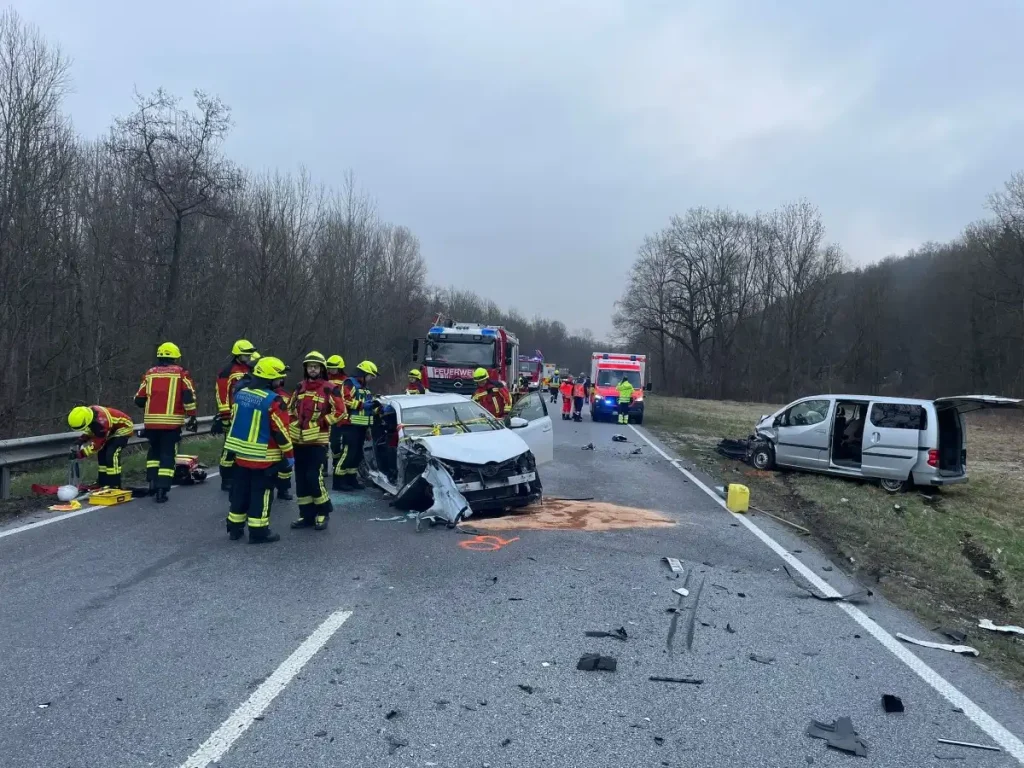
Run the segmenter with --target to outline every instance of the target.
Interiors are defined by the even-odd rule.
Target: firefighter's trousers
[[[158,489],[170,489],[173,480],[175,469],[176,447],[181,437],[181,427],[170,429],[159,429],[147,428],[144,433],[149,443],[146,466],[147,470],[147,480]]]
[[[581,415],[584,403],[584,397],[573,397],[573,405],[574,415]]]
[[[326,462],[327,445],[296,445],[294,446],[295,458],[295,472],[296,498],[301,518],[307,520],[317,520],[326,519],[330,514],[332,507],[324,481],[324,466]]]
[[[558,396],[558,389],[555,387],[549,387],[550,403],[556,403]]]
[[[128,443],[129,437],[114,437],[107,440],[97,454],[97,484],[104,487],[121,488],[122,471],[120,458],[122,450]]]
[[[329,439],[331,459],[325,471],[332,475],[336,474],[342,459],[342,453],[343,449],[342,442],[343,427],[339,425],[335,425],[330,427],[330,435]]]
[[[363,448],[367,427],[362,425],[343,425],[341,429],[342,447],[339,461],[336,467],[333,479],[333,487],[337,490],[358,485],[358,469],[363,457]]]
[[[629,417],[630,401],[618,401],[618,422],[621,424],[629,424]]]
[[[219,461],[219,467],[221,484],[222,488],[226,488],[231,485],[232,475],[232,471],[235,465],[235,455],[223,446]],[[227,437],[225,433],[225,442]]]
[[[242,529],[248,523],[250,539],[255,540],[266,537],[269,527],[275,477],[278,469],[276,465],[268,468],[250,468],[236,464],[230,494],[230,506],[227,521],[228,532]]]
[[[293,471],[289,469],[280,469],[276,475],[276,487],[278,491],[290,491],[293,475]]]

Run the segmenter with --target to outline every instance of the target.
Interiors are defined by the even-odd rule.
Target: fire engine
[[[616,385],[626,376],[635,389],[629,413],[631,422],[642,424],[644,413],[644,392],[650,390],[650,385],[646,383],[646,355],[593,352],[592,357],[590,379],[594,389],[594,394],[590,401],[590,413],[592,420],[598,421],[602,418],[617,418],[618,392]]]
[[[423,344],[422,363],[420,367],[425,387],[433,392],[449,392],[471,396],[476,387],[473,377],[474,370],[484,367],[492,379],[504,382],[511,388],[516,378],[516,362],[519,356],[519,342],[517,337],[505,327],[447,321],[438,318],[423,340],[416,339],[413,344],[413,361],[419,361],[419,351],[421,340]]]
[[[541,379],[543,375],[544,365],[543,356],[539,350],[536,350],[534,356],[522,355],[518,357],[519,364],[518,371],[518,376],[526,376],[529,391],[533,391],[539,388]]]

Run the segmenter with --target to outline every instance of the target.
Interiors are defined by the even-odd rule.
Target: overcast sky
[[[830,235],[857,265],[955,234],[983,212],[984,197],[1024,164],[1024,85],[1018,52],[1024,15],[1020,1],[838,2],[807,0],[690,3],[679,0],[602,0],[507,2],[488,0],[333,1],[189,0],[150,4],[120,0],[15,0],[14,7],[74,59],[75,92],[68,105],[79,132],[94,137],[130,108],[133,86],[148,92],[160,86],[186,96],[196,87],[218,94],[234,108],[230,156],[250,168],[293,169],[304,163],[319,180],[337,185],[349,168],[389,220],[409,226],[420,239],[432,282],[475,290],[504,305],[561,319],[570,327],[609,333],[612,308],[640,240],[692,205],[725,205],[753,213],[805,196],[822,209]]]

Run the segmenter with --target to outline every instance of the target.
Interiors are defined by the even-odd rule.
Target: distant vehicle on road
[[[928,400],[860,395],[823,394],[805,397],[791,403],[773,414],[763,416],[756,426],[750,461],[756,469],[768,470],[776,466],[818,472],[845,477],[877,479],[885,490],[895,493],[914,485],[935,487],[967,482],[967,433],[964,413],[989,408],[1020,408],[1023,400],[987,395],[965,395]]]
[[[646,380],[646,355],[593,352],[592,356],[590,378],[594,391],[590,404],[590,413],[592,420],[598,421],[603,418],[616,419],[618,412],[618,390],[616,386],[625,375],[634,388],[630,412],[630,421],[639,424],[643,424],[644,412],[644,393],[650,390],[650,384]]]
[[[534,391],[539,388],[541,380],[544,375],[545,366],[543,357],[538,349],[533,356],[523,355],[519,355],[518,368],[518,376],[526,378],[529,391]]]

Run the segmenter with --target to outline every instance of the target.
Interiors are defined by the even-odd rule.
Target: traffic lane
[[[348,590],[327,591],[309,567],[318,561],[337,562],[345,545],[344,536],[315,538],[286,531],[280,544],[260,547],[229,541],[223,528],[227,497],[212,485],[174,490],[169,504],[157,507],[146,499],[0,539],[0,638],[5,650],[5,663],[0,669],[0,719],[0,751],[7,766],[75,765],[136,766],[144,759],[157,765],[178,765],[191,740],[204,737],[331,612],[353,601]],[[295,511],[291,504],[275,511],[275,526],[286,528]],[[368,509],[387,508],[370,495],[362,503]]]

